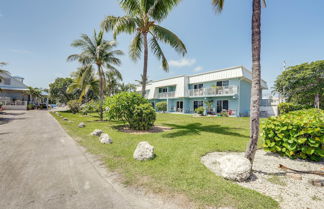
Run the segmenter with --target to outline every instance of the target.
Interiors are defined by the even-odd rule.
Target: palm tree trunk
[[[104,75],[103,73],[100,65],[98,65],[99,81],[99,114],[101,122],[103,119],[103,107],[104,91],[104,81],[103,77]]]
[[[315,103],[315,108],[318,108],[319,110],[320,106],[320,96],[318,92],[315,94],[315,100],[314,105]]]
[[[253,163],[254,158],[257,147],[258,140],[259,134],[259,112],[261,88],[261,67],[260,63],[261,41],[261,0],[253,0],[252,28],[252,75],[251,101],[250,112],[250,141],[246,150],[245,157],[250,160],[251,163]]]
[[[143,68],[142,85],[142,95],[144,98],[145,94],[147,78],[147,74],[148,60],[148,48],[147,37],[147,33],[143,33],[144,43],[144,64]]]

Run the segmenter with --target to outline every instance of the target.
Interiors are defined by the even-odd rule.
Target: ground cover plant
[[[116,128],[123,123],[111,121],[99,122],[97,117],[89,115],[85,116],[81,114],[62,113],[60,114],[74,122],[69,122],[65,121],[53,114],[71,136],[78,140],[80,144],[87,148],[89,152],[99,155],[107,166],[112,170],[120,173],[123,179],[123,183],[127,185],[138,186],[163,195],[165,194],[186,197],[185,201],[191,200],[198,208],[229,206],[236,208],[260,209],[265,208],[278,208],[278,203],[272,199],[254,191],[242,187],[232,182],[228,181],[216,176],[200,163],[200,157],[208,152],[217,151],[238,151],[243,152],[249,139],[249,127],[248,118],[232,118],[228,117],[208,118],[202,117],[196,118],[191,115],[167,114],[157,114],[156,125],[167,126],[173,129],[163,132],[138,135],[121,132]],[[147,141],[155,147],[156,158],[152,161],[142,162],[135,161],[132,156],[136,146],[141,141]],[[99,143],[97,137],[90,136],[88,134],[97,128],[101,129],[112,137],[114,143],[108,146]],[[86,127],[81,129],[76,126],[81,122],[86,122]]]
[[[272,117],[267,120],[264,125],[263,130],[263,135],[265,139],[264,147],[269,151],[274,152],[293,158],[310,159],[308,160],[318,161],[324,157],[324,153],[323,149],[324,145],[324,111],[319,109],[310,109],[306,110],[294,111],[281,115],[277,117]]]

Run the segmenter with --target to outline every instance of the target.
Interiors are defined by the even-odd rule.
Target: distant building
[[[6,106],[10,106],[10,108],[8,107],[5,109],[25,109],[29,100],[29,97],[27,93],[28,89],[28,86],[23,83],[24,79],[21,77],[16,76],[12,76],[8,73],[2,73],[1,75],[2,79],[0,81],[0,103],[1,103]]]
[[[155,81],[146,86],[146,97],[151,102],[154,108],[157,102],[163,101],[167,101],[167,112],[194,113],[195,109],[201,106],[205,107],[206,111],[211,114],[215,114],[227,111],[230,115],[235,117],[242,116],[249,116],[250,112],[251,89],[252,73],[243,66],[239,66],[237,67],[228,68],[192,75],[184,75]],[[263,79],[261,83],[262,90],[267,89],[267,84]],[[207,107],[206,103],[212,103],[211,108]],[[141,91],[141,87],[137,87],[137,91]]]

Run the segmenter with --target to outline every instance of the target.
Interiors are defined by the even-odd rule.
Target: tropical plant
[[[80,111],[81,107],[81,102],[78,100],[69,100],[67,104],[70,109],[70,111],[74,114],[78,113]]]
[[[135,92],[136,90],[136,85],[131,83],[126,84],[124,83],[120,83],[119,87],[121,92]]]
[[[66,104],[69,100],[76,99],[80,97],[80,95],[79,91],[71,93],[67,93],[67,88],[73,83],[73,79],[71,78],[56,78],[54,82],[50,84],[49,85],[49,96],[52,101],[55,101],[55,103],[61,103]]]
[[[34,88],[30,86],[29,85],[27,92],[27,93],[30,97],[30,100],[35,102],[42,98],[43,98],[42,91],[42,89],[38,88]]]
[[[120,83],[123,79],[121,73],[119,71],[115,70],[111,70],[106,72],[106,76],[107,94],[109,96],[111,96],[119,92]]]
[[[277,78],[274,85],[275,91],[280,93],[288,102],[294,103],[302,105],[312,106],[316,108],[324,108],[324,60],[308,63],[304,63],[299,65],[289,67],[285,70]]]
[[[201,107],[196,108],[195,111],[196,113],[202,116],[203,115],[204,115],[205,108],[201,106]]]
[[[83,51],[79,54],[74,54],[70,55],[67,59],[69,61],[78,61],[84,65],[94,65],[97,67],[97,71],[99,78],[99,86],[100,116],[100,120],[103,120],[103,106],[102,108],[104,98],[105,82],[105,69],[118,70],[114,67],[121,64],[120,58],[116,57],[124,53],[120,50],[113,50],[116,46],[116,41],[108,41],[104,39],[103,35],[105,34],[101,31],[97,34],[95,30],[92,38],[85,34],[81,34],[81,39],[74,41],[71,46],[81,49]]]
[[[167,112],[167,102],[158,102],[157,104],[156,102],[156,107],[157,111],[162,111],[164,113],[166,110]]]
[[[253,162],[257,148],[257,146],[259,135],[259,123],[260,107],[261,85],[261,67],[260,63],[261,51],[261,4],[263,3],[264,6],[266,6],[266,0],[253,0],[252,3],[252,82],[251,95],[250,118],[250,141],[248,145],[246,150],[245,157],[250,160],[251,164]],[[225,0],[212,0],[212,3],[216,10],[216,12],[221,12],[223,9]]]
[[[167,72],[169,68],[168,63],[166,58],[158,41],[160,41],[169,45],[182,55],[185,55],[187,51],[185,46],[178,36],[169,30],[157,24],[164,20],[172,9],[175,6],[181,1],[179,0],[121,0],[120,5],[127,15],[119,17],[111,16],[106,17],[102,23],[102,28],[108,31],[112,30],[114,37],[123,32],[130,34],[136,34],[130,45],[129,53],[131,58],[135,61],[139,59],[143,53],[144,58],[142,86],[142,96],[146,95],[145,94],[148,66],[148,50],[149,44],[153,54],[162,62],[162,68]],[[151,36],[150,41],[148,44],[148,36]]]
[[[79,100],[82,102],[83,100],[87,101],[93,99],[97,99],[97,96],[99,92],[99,82],[95,75],[94,71],[95,71],[92,65],[87,65],[80,67],[76,72],[72,73],[73,81],[68,87],[67,89],[67,93],[72,94],[76,92],[80,92]]]
[[[291,158],[297,158],[308,159],[312,160],[317,161],[324,157],[324,152],[323,148],[324,144],[324,111],[317,109],[309,109],[305,110],[295,111],[285,114],[281,115],[277,117],[272,117],[268,119],[265,123],[263,127],[263,135],[265,143],[264,146],[265,150],[278,153],[287,156]]]
[[[149,101],[143,97],[139,94],[134,92],[122,92],[111,97],[107,97],[105,103],[106,115],[108,120],[118,120],[123,121],[127,123],[131,129],[140,130],[146,130],[150,129],[153,125],[155,121],[156,117],[155,111]]]
[[[278,110],[279,114],[283,114],[293,111],[295,111],[303,109],[307,109],[307,106],[303,105],[296,104],[292,103],[280,103],[278,106]]]

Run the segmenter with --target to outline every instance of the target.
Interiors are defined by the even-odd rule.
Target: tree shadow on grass
[[[243,130],[241,128],[237,128],[223,127],[219,125],[203,125],[200,123],[192,123],[184,125],[166,123],[162,124],[171,128],[172,128],[173,132],[163,134],[162,137],[167,138],[173,138],[181,136],[190,135],[200,135],[201,132],[215,133],[218,134],[227,135],[245,138],[249,136],[245,135],[236,132],[239,130]]]

